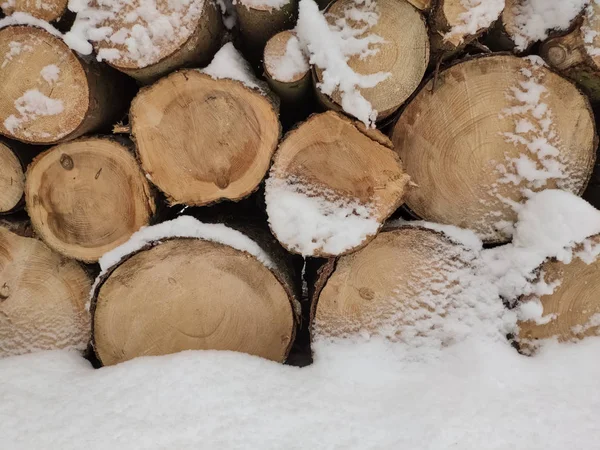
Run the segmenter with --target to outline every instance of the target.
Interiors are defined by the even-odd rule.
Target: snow
[[[581,29],[586,50],[589,56],[594,57],[600,56],[600,49],[598,46],[600,43],[597,39],[600,35],[600,18],[597,12],[600,11],[600,0],[592,0],[586,9],[583,23]]]
[[[58,81],[60,72],[60,68],[53,64],[43,67],[40,73],[42,77],[47,83],[51,85],[57,81]]]
[[[233,0],[216,0],[217,4],[221,11],[223,23],[228,30],[232,30],[235,26],[237,22],[237,16],[233,4]]]
[[[524,0],[519,2],[515,2],[513,9],[514,18],[510,27],[511,36],[518,50],[523,51],[532,43],[546,39],[552,30],[564,30],[568,29],[573,21],[589,2],[589,0]]]
[[[2,64],[0,68],[5,68],[14,57],[20,55],[24,51],[30,51],[34,48],[28,45],[24,45],[23,43],[15,41],[11,41],[9,44],[9,51],[4,55],[4,59]]]
[[[294,81],[300,75],[304,76],[308,71],[310,67],[305,54],[304,54],[297,37],[293,35],[287,41],[285,53],[282,55],[275,55],[271,53],[265,53],[265,58],[264,62],[270,75],[277,81],[288,82]]]
[[[337,89],[341,96],[341,106],[344,111],[360,120],[367,126],[373,125],[377,117],[377,111],[373,110],[372,105],[360,93],[360,88],[371,88],[388,78],[391,74],[382,72],[366,75],[356,74],[348,64],[348,60],[352,55],[364,58],[377,53],[378,49],[372,47],[383,42],[383,38],[368,31],[377,24],[379,17],[375,0],[361,0],[356,2],[356,6],[345,11],[345,16],[336,18],[334,24],[329,24],[317,5],[313,0],[299,0],[299,16],[295,31],[305,54],[309,55],[309,63],[322,70],[321,81],[317,86],[322,93],[331,96]]]
[[[38,27],[43,29],[54,36],[58,37],[62,37],[62,34],[55,28],[47,22],[43,20],[36,18],[31,15],[27,13],[19,12],[14,12],[14,13],[1,19],[0,20],[0,29],[10,26],[21,25],[26,25]]]
[[[454,24],[449,32],[444,35],[444,40],[451,40],[456,37],[458,45],[463,42],[465,36],[476,35],[479,31],[487,29],[497,20],[504,9],[505,5],[505,0],[461,0],[461,4],[467,10],[458,16],[458,23]]]
[[[28,123],[37,119],[40,117],[57,115],[63,112],[64,108],[62,100],[49,98],[38,90],[34,89],[29,89],[22,96],[15,100],[14,105],[19,113],[19,117],[12,114],[4,120],[4,127],[11,133],[15,133],[17,129]]]
[[[317,252],[337,255],[360,245],[366,238],[375,234],[381,225],[372,217],[373,205],[364,204],[355,199],[340,196],[328,189],[315,187],[298,179],[291,178],[283,180],[271,176],[266,183],[265,198],[270,227],[279,240],[292,250],[309,257]]]
[[[216,79],[230,79],[240,81],[247,87],[260,90],[262,93],[266,92],[265,84],[257,79],[252,70],[249,64],[235,47],[232,43],[226,43],[215,55],[210,64],[200,71]]]
[[[290,3],[290,0],[234,0],[233,3],[235,4],[239,4],[243,5],[247,7],[256,8],[266,7],[278,10]]]

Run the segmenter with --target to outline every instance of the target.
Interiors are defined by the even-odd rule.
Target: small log
[[[265,46],[263,60],[265,76],[270,87],[279,97],[283,103],[293,104],[297,104],[303,101],[310,91],[312,82],[308,60],[299,47],[298,40],[293,31],[284,31],[277,34],[270,39]],[[291,64],[297,71],[293,71],[286,66]],[[301,62],[305,64],[298,64]]]
[[[3,0],[0,4],[0,8],[6,15],[10,15],[16,12],[21,12],[29,14],[34,17],[49,22],[53,22],[59,20],[67,11],[68,0]]]
[[[33,238],[19,236],[3,226],[0,229],[0,357],[14,356],[35,351],[69,348],[85,350],[90,338],[90,317],[85,307],[91,286],[91,279],[81,266],[53,251],[41,241]]]
[[[367,33],[378,35],[385,41],[371,46],[378,52],[363,58],[352,56],[347,63],[355,72],[365,75],[382,72],[391,74],[388,78],[371,88],[360,88],[359,91],[378,113],[377,119],[382,120],[392,115],[413,93],[421,82],[429,62],[429,39],[425,20],[419,11],[405,0],[377,0],[379,19],[376,25],[368,28]],[[333,24],[337,17],[343,17],[346,9],[355,5],[354,0],[338,0],[327,7],[327,19]],[[329,97],[316,88],[317,95],[326,108],[341,111],[341,94],[338,89]],[[315,83],[321,83],[323,71],[315,67],[314,73]],[[362,29],[366,26],[364,22],[356,22],[355,26]]]
[[[169,34],[150,32],[144,15],[136,11],[143,8],[143,0],[136,0],[132,2],[124,2],[117,14],[109,15],[98,27],[111,27],[115,33],[102,40],[93,42],[96,52],[114,68],[134,78],[143,84],[149,84],[175,69],[186,66],[202,66],[208,64],[218,49],[221,42],[224,29],[220,11],[214,0],[192,0],[181,9],[178,3],[176,8],[165,2],[160,10],[161,14],[171,18],[178,23]],[[145,32],[147,40],[132,49],[124,39],[117,38],[116,34],[132,36],[134,27],[141,27]],[[131,13],[137,14],[135,21],[130,19]],[[112,2],[108,7],[113,8]]]
[[[0,30],[0,118],[0,133],[10,138],[33,144],[47,144],[61,142],[76,138],[114,120],[120,112],[125,99],[123,95],[115,72],[91,60],[85,61],[72,52],[61,39],[42,29],[30,26],[10,26]]]
[[[87,262],[95,262],[105,253],[127,241],[134,232],[148,224],[155,212],[155,204],[149,185],[134,156],[124,145],[108,138],[85,138],[56,146],[38,156],[29,167],[25,189],[27,210],[37,234],[53,249],[66,256]]]
[[[92,302],[94,349],[99,360],[105,365],[111,365],[140,356],[169,354],[185,350],[226,350],[243,352],[280,362],[285,360],[293,343],[297,322],[298,307],[294,287],[289,284],[290,275],[274,256],[275,265],[269,268],[254,256],[226,245],[201,239],[172,237],[150,244],[122,260],[102,277],[96,288]]]
[[[452,66],[432,78],[406,107],[393,129],[392,140],[407,172],[419,187],[408,192],[406,205],[415,215],[429,221],[454,225],[475,231],[486,243],[506,242],[510,237],[517,214],[513,206],[527,199],[527,192],[551,188],[559,188],[579,195],[583,193],[593,170],[597,140],[593,115],[587,98],[570,82],[534,61],[509,55],[494,55],[469,59]]]
[[[540,49],[540,54],[550,66],[577,83],[594,102],[600,101],[600,4],[592,1],[583,15],[579,19],[573,31],[565,35],[551,38],[544,42]]]
[[[0,141],[0,215],[14,212],[20,210],[24,204],[25,173],[27,166],[37,152],[33,148],[11,143]]]
[[[541,340],[555,338],[561,342],[582,339],[586,337],[600,335],[600,300],[598,296],[598,285],[600,278],[600,259],[596,257],[585,261],[576,255],[584,249],[584,245],[578,245],[574,251],[575,255],[569,264],[554,260],[550,260],[544,263],[539,269],[540,275],[547,284],[559,283],[551,294],[539,297],[543,308],[541,321],[529,320],[523,320],[518,323],[519,329],[516,339],[521,351],[525,353],[533,353]],[[588,239],[588,246],[592,248],[600,245],[600,235]],[[531,297],[521,298],[521,303],[529,301]]]
[[[320,338],[342,337],[358,333],[381,334],[393,340],[401,338],[406,328],[418,328],[417,321],[427,317],[427,313],[444,315],[431,304],[439,296],[440,305],[449,302],[446,292],[433,292],[442,286],[455,284],[453,274],[462,267],[467,267],[468,261],[463,259],[464,248],[452,242],[441,233],[427,229],[408,226],[384,230],[364,248],[354,253],[330,260],[319,269],[311,299],[311,334],[314,340]],[[427,331],[422,326],[419,331],[424,335]],[[432,283],[437,287],[432,289]]]
[[[397,156],[389,147],[389,140],[376,130],[366,129],[362,124],[354,122],[335,112],[326,112],[312,117],[287,135],[279,146],[266,184],[265,197],[270,226],[275,236],[287,250],[306,256],[332,256],[353,251],[365,245],[374,237],[384,221],[402,204],[409,180]]]
[[[260,59],[266,44],[269,39],[278,33],[285,30],[293,28],[298,16],[298,0],[281,0],[277,7],[271,6],[273,2],[269,0],[238,0],[234,2],[234,8],[237,15],[239,28],[243,46],[245,47],[246,53],[253,60]]]
[[[201,206],[227,199],[239,200],[248,196],[257,189],[268,169],[280,135],[280,126],[275,108],[268,98],[238,81],[227,79],[214,79],[196,70],[184,70],[169,75],[151,86],[141,90],[131,104],[130,121],[137,151],[143,168],[150,177],[152,182],[165,193],[171,205],[182,204]]]

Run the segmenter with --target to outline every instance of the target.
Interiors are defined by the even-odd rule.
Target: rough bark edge
[[[411,186],[410,181],[410,177],[405,170],[401,160],[397,152],[392,149],[391,142],[383,133],[375,129],[369,130],[361,123],[343,114],[333,111],[326,111],[322,113],[312,113],[305,121],[298,123],[286,133],[279,143],[272,159],[272,166],[282,145],[287,139],[296,133],[302,125],[322,114],[334,114],[343,120],[355,127],[357,130],[377,144],[393,153],[393,157],[399,164],[404,175],[409,177],[404,190],[403,194],[395,204],[391,205],[391,209],[389,214],[381,219],[378,229],[372,236],[368,236],[361,244],[345,251],[335,256],[319,252],[309,256],[312,258],[329,258],[342,256],[353,253],[363,248],[378,235],[388,218],[399,208],[404,204],[407,193]],[[290,253],[303,256],[296,250],[290,249],[286,244],[278,239],[276,234],[268,221],[269,228],[272,234],[286,251]],[[270,169],[266,177],[270,179]]]
[[[103,273],[99,275],[94,284],[90,293],[89,304],[89,311],[91,319],[91,332],[90,345],[96,358],[99,362],[101,366],[105,366],[96,348],[95,335],[95,324],[96,320],[95,315],[99,293],[105,282],[109,279],[113,272],[117,269],[124,263],[136,255],[160,245],[165,242],[173,240],[204,240],[208,242],[212,242],[218,245],[227,245],[199,238],[181,237],[175,237],[164,238],[157,241],[152,241],[141,248],[125,256]],[[293,286],[287,284],[287,278],[278,266],[274,269],[263,266],[274,276],[276,280],[283,288],[288,298],[293,324],[288,345],[284,352],[284,357],[281,363],[285,363],[288,357],[295,340],[298,326],[300,322],[300,318],[298,314],[299,303],[297,297],[295,297]],[[233,249],[244,255],[256,259],[253,255],[243,250]]]
[[[23,172],[23,176],[26,181],[26,174],[28,166],[32,161],[45,147],[32,147],[17,141],[10,141],[0,138],[0,143],[10,150],[20,163]],[[21,198],[14,207],[6,211],[0,211],[0,216],[6,216],[21,211],[25,208],[25,180],[23,192]]]
[[[282,136],[282,125],[279,119],[279,106],[278,99],[272,93],[264,92],[258,88],[248,87],[240,81],[228,78],[216,79],[196,69],[183,69],[173,72],[155,83],[141,88],[131,103],[129,111],[129,137],[134,144],[136,157],[143,173],[149,180],[152,186],[164,195],[168,207],[183,205],[194,207],[199,207],[212,206],[224,202],[238,202],[247,198],[259,190],[261,184],[267,177],[275,154]],[[131,111],[135,102],[139,96],[144,95],[154,89],[160,83],[172,76],[176,74],[182,74],[187,81],[186,72],[199,74],[213,81],[221,81],[238,83],[244,88],[255,94],[259,95],[267,100],[277,119],[278,129],[278,138],[271,155],[269,166],[262,179],[255,187],[255,188],[242,196],[234,199],[222,197],[209,202],[201,203],[183,203],[176,200],[154,183],[143,164],[139,151],[139,147],[133,130],[134,128],[135,116]]]

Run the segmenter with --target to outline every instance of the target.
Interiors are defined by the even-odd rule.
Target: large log
[[[312,117],[287,135],[278,148],[266,185],[265,197],[271,230],[285,248],[292,252],[308,256],[330,256],[350,252],[364,245],[375,236],[384,221],[402,204],[409,180],[397,156],[389,147],[389,140],[376,130],[367,130],[362,125],[334,112],[326,112]]]
[[[117,117],[125,100],[116,79],[117,73],[91,60],[85,61],[70,50],[61,39],[42,29],[30,26],[10,26],[0,30],[0,117],[0,133],[10,138],[34,144],[49,144],[73,139],[109,123]]]
[[[365,22],[348,20],[350,27],[357,29],[366,29],[366,33],[380,36],[384,41],[370,46],[378,51],[366,57],[352,56],[348,61],[349,68],[362,75],[381,73],[389,73],[388,78],[371,88],[362,88],[358,89],[364,98],[371,103],[372,108],[377,111],[377,119],[382,120],[392,115],[413,93],[421,82],[429,62],[429,39],[424,18],[419,11],[405,0],[377,0],[375,9],[379,16],[377,23],[373,26],[369,26]],[[337,0],[328,6],[327,10],[329,23],[334,24],[337,18],[344,17],[347,9],[357,5],[353,0]],[[317,93],[322,103],[330,109],[341,110],[342,98],[339,89],[334,91],[331,96],[324,94],[317,88]],[[315,67],[315,83],[323,82],[323,71]]]
[[[16,12],[26,13],[36,18],[49,22],[54,22],[61,18],[67,11],[68,0],[3,0],[0,4],[0,8],[6,15],[10,15]]]
[[[515,206],[527,198],[527,192],[549,188],[559,188],[580,195],[584,191],[594,166],[597,139],[593,115],[586,97],[570,82],[533,60],[507,55],[495,55],[466,60],[449,68],[430,80],[405,109],[392,131],[392,141],[411,178],[419,187],[408,192],[406,204],[415,215],[429,221],[455,225],[473,230],[487,242],[504,242],[510,237],[512,224],[516,221]]]
[[[91,279],[81,266],[53,251],[42,242],[34,238],[21,236],[0,225],[0,357],[12,356],[39,350],[51,350],[65,348],[85,349],[90,339],[90,317],[85,307],[91,286]]]
[[[158,1],[158,17],[152,16],[148,18],[145,4],[142,0],[126,1],[108,2],[108,9],[116,12],[106,14],[106,19],[97,24],[97,28],[109,27],[115,31],[104,38],[93,43],[100,58],[105,59],[113,67],[145,84],[150,83],[179,67],[204,65],[208,63],[219,48],[223,32],[223,25],[220,12],[214,0],[192,0],[184,4]]]
[[[158,236],[122,259],[99,278],[92,301],[94,349],[100,361],[105,365],[115,364],[139,356],[168,354],[184,350],[227,350],[244,352],[276,361],[285,361],[293,342],[299,310],[291,274],[281,260],[287,258],[284,254],[273,255],[271,246],[262,246],[258,252],[253,248],[256,244],[240,233],[219,224],[191,224],[189,216],[177,219],[180,224],[184,222],[189,237]],[[171,235],[177,226],[171,221],[152,228],[167,226]],[[235,248],[223,243],[232,237]]]
[[[134,156],[125,146],[113,140],[104,138],[85,138],[53,147],[36,158],[28,168],[25,192],[28,212],[36,232],[50,247],[66,256],[88,262],[95,262],[105,253],[128,240],[140,227],[148,225],[155,212],[155,204],[149,185]]]
[[[257,189],[268,169],[280,135],[280,126],[275,107],[267,97],[237,81],[226,79],[214,79],[196,70],[185,70],[171,74],[149,87],[142,89],[132,103],[130,113],[131,128],[142,167],[150,177],[152,182],[166,194],[171,204],[205,205],[226,199],[239,200],[249,195]]]

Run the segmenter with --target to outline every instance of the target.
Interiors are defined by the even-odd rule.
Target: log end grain
[[[58,20],[67,10],[68,0],[46,0],[42,1],[36,0],[8,0],[2,2],[0,7],[6,15],[10,15],[16,12],[20,12],[29,14],[34,17],[49,22],[53,22]]]
[[[21,162],[12,150],[6,145],[0,142],[0,214],[10,212],[21,203],[23,198],[25,182],[25,176]]]

